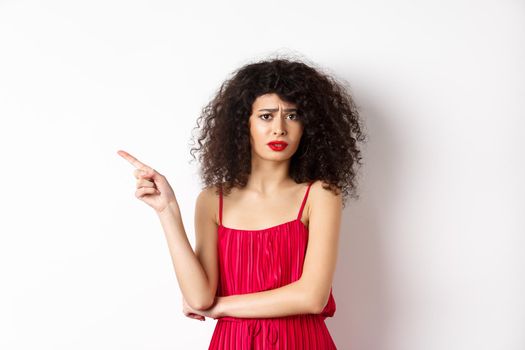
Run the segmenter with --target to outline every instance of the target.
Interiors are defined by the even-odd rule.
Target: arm
[[[219,317],[228,316],[246,318],[260,318],[281,317],[299,314],[320,313],[328,301],[337,259],[339,234],[342,208],[342,196],[321,188],[321,182],[316,182],[311,189],[309,199],[312,203],[309,207],[309,239],[302,274],[299,280],[284,286],[274,289],[260,292],[227,296],[217,298],[216,309]]]
[[[196,309],[207,308],[213,303],[217,285],[216,243],[213,239],[217,227],[212,218],[210,207],[210,199],[205,190],[197,197],[195,220],[196,244],[195,254],[185,232],[179,208],[176,202],[171,203],[167,208],[157,214],[159,218],[165,234],[176,275],[183,297],[190,306]]]
[[[217,297],[216,310],[218,317],[230,316],[244,318],[264,318],[283,317],[293,315],[315,313],[316,309],[313,304],[312,299],[306,287],[299,280],[284,286],[270,290],[253,293]]]
[[[140,161],[126,151],[120,150],[116,152],[135,167],[134,175],[137,180],[135,196],[143,201],[154,209],[160,219],[168,243],[169,249],[176,274],[186,305],[193,307],[203,307],[211,305],[210,301],[214,301],[215,291],[217,283],[217,271],[216,234],[217,227],[213,212],[208,209],[216,202],[209,194],[214,192],[209,188],[202,190],[197,199],[196,222],[196,233],[197,241],[195,254],[190,244],[185,233],[179,208],[173,190],[165,177],[154,169]]]

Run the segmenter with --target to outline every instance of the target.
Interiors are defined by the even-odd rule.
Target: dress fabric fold
[[[301,220],[301,216],[311,184],[307,188],[297,219],[274,226],[258,230],[241,230],[222,226],[222,192],[220,195],[218,239],[219,278],[217,296],[223,296],[252,293],[278,288],[298,280],[301,276],[308,240],[308,229]],[[208,349],[217,350],[254,350],[279,349],[324,350],[337,349],[325,323],[325,317],[334,317],[336,305],[331,289],[328,301],[321,314],[307,314],[270,318],[239,318],[229,316],[218,318]]]

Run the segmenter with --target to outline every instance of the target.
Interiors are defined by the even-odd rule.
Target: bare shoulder
[[[317,180],[311,185],[309,194],[307,202],[307,210],[309,214],[308,216],[311,217],[312,211],[321,212],[327,212],[337,210],[342,212],[342,195],[340,190],[336,188],[335,192],[329,188],[327,183],[322,180]]]
[[[196,205],[209,215],[210,220],[213,220],[218,226],[218,219],[219,197],[218,190],[216,186],[207,186],[201,190],[197,197],[197,201]]]
[[[203,200],[212,202],[214,199],[218,199],[218,190],[216,186],[209,185],[211,186],[204,187],[201,191],[198,196],[201,197],[202,197]]]

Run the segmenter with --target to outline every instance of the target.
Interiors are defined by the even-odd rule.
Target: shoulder
[[[210,215],[211,219],[218,223],[218,217],[217,213],[219,206],[219,194],[217,186],[207,186],[201,190],[197,197],[196,201],[196,205],[197,209],[200,208]]]
[[[340,189],[333,190],[329,188],[329,184],[322,180],[317,180],[311,185],[307,201],[308,211],[311,214],[313,210],[318,211],[323,211],[342,210],[342,195]]]
[[[204,188],[203,188],[199,194],[198,193],[197,200],[199,202],[203,202],[208,204],[212,204],[213,201],[219,198],[219,196],[217,193],[218,189],[214,186],[208,186]]]

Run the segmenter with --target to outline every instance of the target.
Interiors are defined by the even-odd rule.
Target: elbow
[[[320,305],[322,305],[318,302],[316,301],[311,303],[310,312],[310,313],[315,314],[320,314],[322,311],[324,307],[324,304],[322,308]]]
[[[300,282],[301,287],[303,292],[300,294],[304,296],[303,300],[306,307],[307,313],[314,314],[320,314],[324,309],[328,301],[331,290],[325,291],[320,288],[311,288],[311,286],[315,286],[317,284],[312,282],[313,283]],[[303,279],[299,281],[304,281]]]
[[[315,314],[319,314],[323,311],[325,306],[326,306],[328,299],[328,298],[321,297],[317,296],[313,296],[311,297],[310,298],[310,304],[309,302],[310,308],[310,313]]]
[[[187,298],[188,305],[195,310],[199,311],[203,311],[209,309],[215,304],[216,300],[216,290],[206,288],[199,292],[189,293],[193,296]]]
[[[194,301],[192,305],[190,305],[192,308],[198,311],[203,311],[208,309],[212,307],[214,303],[215,299],[216,298],[209,298],[205,300],[204,299],[202,300]]]

